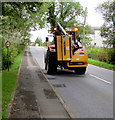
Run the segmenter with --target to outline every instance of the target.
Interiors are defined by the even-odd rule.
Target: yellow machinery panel
[[[71,37],[66,35],[61,35],[63,36],[57,36],[57,60],[60,61],[70,61],[71,53],[72,55],[71,49],[72,44],[71,46],[72,43],[72,38]]]
[[[57,59],[58,61],[62,61],[63,59],[62,46],[62,36],[57,36]]]
[[[74,56],[72,57],[71,62],[76,62],[79,61],[77,62],[82,61],[87,62],[88,60],[88,53],[85,51],[81,51],[79,52],[75,52]],[[80,55],[80,53],[83,53],[83,55]]]
[[[63,61],[70,61],[71,53],[71,37],[67,35],[63,35],[62,38],[62,47],[63,57]]]
[[[73,62],[71,63],[75,63],[75,64],[71,65],[70,66],[69,62],[67,66],[70,67],[86,67],[88,64],[88,53],[85,51],[82,51],[78,52],[74,52],[76,53],[72,56],[70,63]],[[75,65],[77,63],[81,63],[80,62],[82,63],[83,61],[84,65]],[[81,53],[82,53],[82,54],[81,55]]]

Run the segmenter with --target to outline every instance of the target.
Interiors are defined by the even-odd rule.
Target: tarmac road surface
[[[40,118],[40,120],[42,119],[53,118],[70,118],[70,116],[66,109],[64,107],[55,93],[53,89],[48,82],[48,81],[42,72],[41,69],[32,56],[29,50],[30,49],[26,49],[23,57],[18,76],[17,85],[15,92],[13,96],[12,101],[9,107],[8,114],[9,112],[8,118],[12,119],[20,120],[21,119],[36,119]]]
[[[31,46],[30,49],[32,56],[34,57],[48,79],[49,81],[64,101],[65,103],[73,113],[75,118],[113,118],[113,71],[94,66],[89,64],[85,75],[77,75],[73,72],[75,71],[66,70],[62,70],[58,69],[58,71],[56,75],[47,75],[46,71],[43,69],[45,68],[44,61],[44,55],[46,50],[42,47],[37,47]]]

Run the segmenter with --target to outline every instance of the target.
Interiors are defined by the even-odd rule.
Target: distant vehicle
[[[80,38],[77,39],[77,41],[76,41],[76,37],[75,33],[79,30],[78,29],[76,26],[73,31],[65,31],[62,26],[58,23],[57,23],[55,28],[54,26],[54,33],[53,31],[54,38],[52,42],[49,42],[47,52],[45,58],[45,69],[46,69],[48,74],[56,74],[57,70],[57,67],[59,67],[63,69],[67,69],[74,70],[76,74],[85,74],[88,63],[88,54],[85,49],[80,43]],[[47,36],[46,41],[47,43],[49,40]]]

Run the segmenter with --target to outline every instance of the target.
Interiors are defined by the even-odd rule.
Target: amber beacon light
[[[54,27],[54,31],[58,30],[57,29],[57,27]]]
[[[74,31],[77,32],[78,31],[78,27],[74,27]]]

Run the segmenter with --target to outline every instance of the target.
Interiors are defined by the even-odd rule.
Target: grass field
[[[17,82],[17,80],[18,72],[21,61],[23,54],[23,52],[15,58],[15,61],[10,68],[8,72],[8,70],[3,71],[2,74],[2,102],[3,100],[2,105],[2,118],[7,118],[8,114],[8,110],[7,112],[8,108],[8,105],[11,101],[13,92],[14,92]]]
[[[91,64],[101,67],[112,70],[115,70],[115,65],[110,64],[96,60],[92,59],[89,58],[88,60],[89,64]]]

